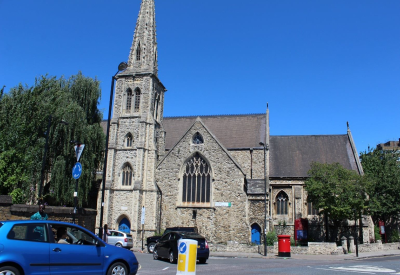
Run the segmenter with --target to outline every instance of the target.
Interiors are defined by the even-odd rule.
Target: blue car
[[[106,244],[99,238],[91,232],[80,226],[65,222],[49,221],[20,220],[16,221],[0,221],[0,274],[15,275],[53,274],[64,275],[70,274],[103,275],[110,275],[114,274],[131,275],[136,274],[138,270],[139,264],[133,252],[125,249]]]

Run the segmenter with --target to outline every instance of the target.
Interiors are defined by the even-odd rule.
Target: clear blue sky
[[[159,77],[168,90],[164,108],[164,116],[208,115],[264,113],[269,102],[271,135],[345,134],[348,121],[359,152],[377,144],[400,139],[400,0],[373,1],[367,0],[272,0],[156,0],[157,35],[159,54]],[[101,81],[102,95],[99,107],[107,118],[111,78],[121,61],[127,61],[141,0],[18,0],[0,0],[1,21],[0,26],[0,86],[6,85],[6,91],[20,83],[33,85],[35,78],[45,74],[68,77],[80,71],[87,76],[96,77]]]

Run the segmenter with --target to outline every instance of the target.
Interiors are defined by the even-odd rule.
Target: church
[[[317,212],[308,201],[304,185],[311,162],[330,163],[338,162],[346,168],[362,174],[362,168],[349,127],[340,135],[270,136],[269,121],[269,110],[262,114],[193,116],[179,117],[163,117],[163,111],[166,88],[158,77],[155,7],[154,0],[142,0],[126,69],[116,75],[116,84],[112,117],[110,126],[105,180],[103,225],[130,232],[137,243],[141,242],[142,236],[147,237],[163,231],[166,227],[197,227],[199,233],[212,243],[224,243],[231,241],[242,243],[260,243],[262,232],[280,224],[293,225],[298,218],[312,219]],[[101,190],[99,190],[98,209],[101,209]],[[96,224],[100,224],[99,210]]]

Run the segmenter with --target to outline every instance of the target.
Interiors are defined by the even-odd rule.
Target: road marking
[[[373,266],[365,265],[355,265],[357,266],[339,267],[319,268],[315,268],[317,269],[333,271],[344,272],[349,272],[367,274],[386,273],[396,274],[400,274],[400,273],[396,273],[396,271],[395,270],[382,267]]]
[[[168,267],[167,267],[161,270],[166,270],[170,268]]]

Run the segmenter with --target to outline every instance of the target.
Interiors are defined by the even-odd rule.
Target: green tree
[[[0,99],[0,193],[12,195],[14,203],[36,203],[40,181],[46,134],[49,136],[49,146],[45,161],[45,186],[43,186],[43,193],[44,200],[54,205],[73,205],[73,194],[75,187],[75,181],[72,177],[72,169],[76,161],[75,153],[70,140],[76,140],[86,145],[80,160],[83,167],[83,173],[79,180],[78,199],[79,206],[86,206],[90,191],[93,190],[96,176],[96,170],[102,165],[105,139],[100,123],[103,117],[97,107],[101,93],[98,81],[85,77],[80,73],[68,79],[43,76],[37,79],[33,87],[19,86],[11,89],[9,93],[3,95]],[[51,123],[50,132],[46,132],[49,118]],[[60,121],[66,121],[69,125],[61,124]]]
[[[358,217],[364,212],[367,207],[366,182],[365,178],[354,171],[348,170],[343,167],[339,163],[327,164],[313,162],[308,173],[309,177],[305,183],[305,188],[308,194],[308,201],[312,203],[314,207],[320,210],[320,214],[327,216],[334,222],[335,233],[342,220],[349,219],[353,220],[356,212]]]
[[[375,224],[378,224],[378,220],[383,220],[387,224],[395,221],[398,219],[400,211],[400,201],[399,197],[400,191],[400,151],[372,149],[368,147],[368,150],[361,153],[360,157],[365,175],[370,180],[367,189],[370,201],[369,210]]]

